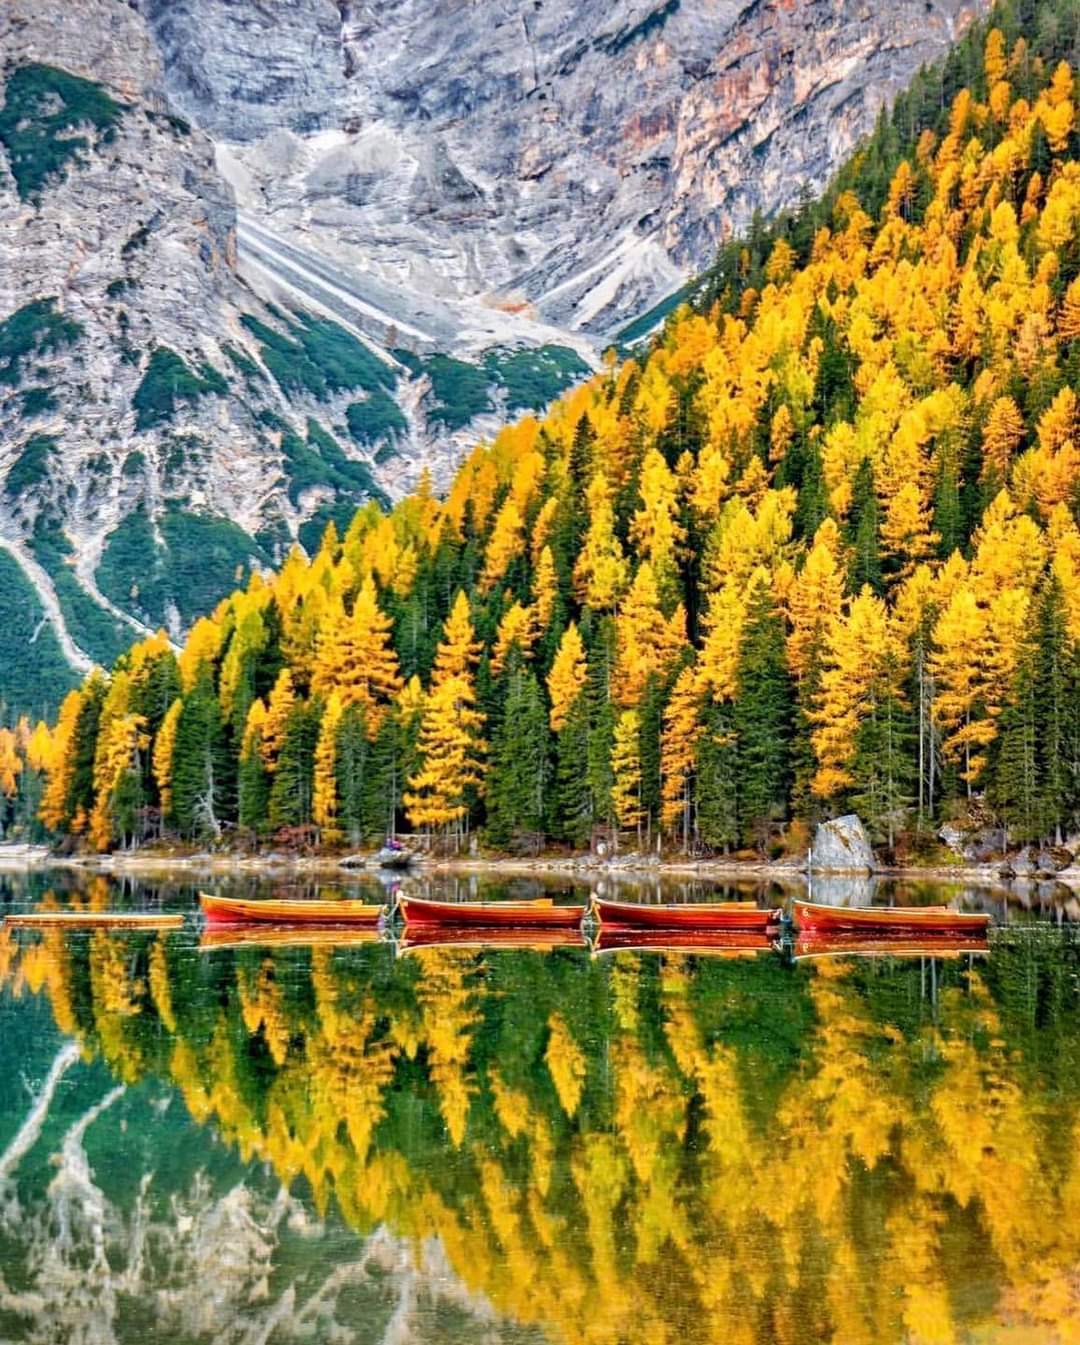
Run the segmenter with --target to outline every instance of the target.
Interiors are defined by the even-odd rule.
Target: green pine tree
[[[873,466],[867,457],[858,468],[852,487],[852,499],[845,530],[846,540],[852,552],[848,576],[848,589],[853,594],[858,594],[866,584],[879,596],[883,590],[879,526],[879,506],[876,491]]]
[[[574,701],[556,738],[556,799],[552,829],[557,835],[579,849],[588,844],[593,820],[593,802],[588,773],[590,732],[587,693],[583,691]]]
[[[193,688],[184,701],[177,726],[172,775],[172,819],[183,835],[190,836],[218,836],[227,814],[228,800],[226,790],[228,767],[225,757],[225,738],[220,707],[214,688],[211,671],[207,665],[203,665]]]
[[[738,844],[739,836],[737,791],[739,781],[736,739],[732,706],[710,704],[704,712],[702,733],[696,750],[696,793],[697,831],[703,843],[712,849],[725,851]]]
[[[271,829],[307,826],[311,822],[313,793],[314,758],[322,707],[316,701],[299,701],[293,708],[286,725],[284,738],[273,776],[268,805],[268,818]]]
[[[763,847],[771,822],[785,815],[790,787],[790,742],[793,712],[791,681],[787,666],[783,622],[766,584],[758,583],[750,596],[737,665],[734,713],[739,781],[738,814],[740,831],[744,839]]]
[[[486,798],[488,836],[495,845],[506,847],[521,833],[535,838],[543,832],[551,767],[549,733],[546,709],[536,676],[515,658],[503,681],[505,688],[502,714],[492,739]]]

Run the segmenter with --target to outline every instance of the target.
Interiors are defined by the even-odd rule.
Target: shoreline
[[[18,847],[6,854],[0,845],[0,873],[50,869],[66,869],[117,876],[172,877],[215,875],[284,876],[298,874],[348,879],[399,876],[403,879],[443,876],[476,877],[547,877],[587,883],[610,881],[640,884],[647,881],[686,880],[772,883],[806,889],[808,878],[805,863],[682,859],[658,860],[629,855],[622,859],[601,861],[585,857],[469,857],[420,860],[399,874],[351,855],[275,856],[200,853],[184,855],[139,851],[92,855],[57,856],[38,848]],[[815,883],[924,882],[964,884],[1007,891],[1040,883],[1053,883],[1080,893],[1080,865],[1046,876],[1007,877],[1000,872],[999,864],[961,865],[882,866],[873,870],[813,869]]]

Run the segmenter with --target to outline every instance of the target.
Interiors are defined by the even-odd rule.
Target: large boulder
[[[825,872],[852,873],[871,873],[876,867],[876,860],[865,828],[857,815],[850,814],[821,823],[817,826],[812,849],[811,860],[814,870]]]

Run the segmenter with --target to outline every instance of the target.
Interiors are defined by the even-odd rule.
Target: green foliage
[[[552,776],[547,709],[535,674],[516,663],[505,677],[501,719],[492,740],[487,786],[488,836],[494,844],[505,847],[515,842],[519,835],[538,837],[544,832],[547,794]]]
[[[493,350],[486,352],[483,358],[483,367],[494,384],[506,389],[506,406],[508,411],[525,410],[543,411],[565,388],[589,376],[590,369],[573,349],[558,345],[545,345],[537,348],[523,348],[515,351]]]
[[[0,142],[4,147],[20,199],[37,201],[46,187],[63,179],[69,166],[77,165],[86,153],[113,135],[126,106],[115,101],[97,84],[51,66],[36,63],[17,66],[7,78],[4,105],[0,112]],[[93,139],[80,131],[97,133]]]
[[[183,621],[190,622],[209,609],[238,583],[245,583],[253,563],[269,564],[265,551],[235,523],[219,516],[196,514],[177,509],[167,510],[159,521],[160,541],[146,512],[139,508],[125,517],[107,539],[95,577],[101,592],[118,606],[135,608],[151,626],[167,624],[168,608],[174,604]]]
[[[268,819],[269,791],[269,777],[262,759],[259,744],[255,742],[250,750],[241,757],[238,772],[238,819],[240,826],[259,834],[265,833]]]
[[[84,328],[74,319],[63,317],[56,309],[56,298],[49,297],[28,303],[8,316],[0,325],[0,386],[18,386],[23,376],[23,363],[33,357],[53,353],[76,342],[84,333]]]
[[[783,622],[765,585],[756,585],[751,596],[740,647],[733,724],[736,739],[738,820],[743,840],[762,842],[771,822],[785,816],[790,785],[790,736],[792,717],[792,689],[786,661]]]
[[[0,549],[0,628],[4,632],[0,644],[0,686],[3,690],[3,700],[10,709],[27,712],[34,717],[48,717],[54,712],[63,696],[77,684],[78,678],[64,656],[51,624],[45,618],[40,600],[18,564],[5,550]]]
[[[56,440],[50,436],[36,435],[29,439],[11,465],[4,484],[4,493],[7,498],[14,501],[20,500],[31,489],[49,479],[52,459],[58,447]]]
[[[351,403],[346,410],[346,419],[350,434],[357,443],[369,447],[407,432],[407,422],[396,401],[380,388],[369,393],[365,400]]]
[[[25,419],[30,419],[47,413],[57,408],[57,401],[48,387],[39,386],[25,389],[19,394],[20,404],[20,414]]]
[[[82,689],[82,698],[71,747],[72,769],[65,806],[66,818],[89,817],[94,801],[94,762],[102,707],[106,692],[105,681],[99,673],[94,673]]]
[[[388,505],[387,497],[375,481],[367,464],[348,458],[336,440],[313,419],[307,421],[307,440],[305,444],[289,427],[282,428],[281,448],[290,482],[288,492],[291,501],[297,504],[304,491],[312,487],[323,486],[334,490],[340,497],[358,503],[371,498],[384,505]]]
[[[736,788],[738,777],[737,742],[732,707],[711,705],[705,712],[702,733],[698,743],[696,756],[698,831],[705,844],[712,848],[725,851],[736,845],[739,839],[739,821],[736,803]]]
[[[462,428],[477,416],[495,410],[490,398],[488,378],[484,370],[476,365],[442,354],[434,354],[423,361],[423,371],[430,380],[432,401],[426,411],[429,424],[441,424],[451,431]]]
[[[225,395],[228,391],[228,382],[213,367],[205,363],[199,366],[198,372],[192,370],[177,353],[165,347],[157,347],[151,356],[139,386],[134,395],[132,404],[136,414],[135,430],[143,431],[172,420],[182,402],[193,403],[208,395]]]
[[[392,390],[397,380],[393,368],[347,331],[331,320],[295,313],[293,322],[282,318],[287,334],[270,327],[250,315],[244,315],[241,321],[260,343],[260,353],[264,364],[286,395],[307,394],[323,402],[336,393],[361,389],[371,392],[381,389]]]
[[[97,603],[79,582],[69,561],[73,553],[72,545],[59,529],[43,526],[40,519],[31,542],[31,548],[35,557],[49,575],[57,595],[68,631],[75,643],[89,656],[104,667],[110,667],[131,642],[132,629],[120,622]]]
[[[588,697],[584,693],[577,696],[556,739],[556,802],[553,829],[562,839],[581,849],[588,844],[592,823],[592,801],[587,773],[581,764],[588,761],[589,745]]]
[[[193,690],[184,700],[177,727],[173,759],[171,822],[186,836],[199,837],[216,836],[230,803],[228,786],[229,775],[223,722],[210,671],[204,666]]]
[[[304,826],[310,824],[313,795],[314,752],[318,739],[321,708],[317,703],[297,703],[287,721],[284,738],[273,775],[268,804],[269,825],[273,831],[283,827]]]

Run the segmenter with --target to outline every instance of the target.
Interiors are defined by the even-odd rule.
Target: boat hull
[[[398,907],[409,931],[418,926],[451,927],[481,929],[546,929],[557,928],[572,929],[579,926],[585,914],[584,905],[557,905],[549,899],[520,902],[445,902],[403,896],[399,898]]]
[[[200,893],[200,905],[208,925],[220,927],[259,924],[290,925],[311,925],[327,927],[376,926],[386,907],[357,901],[289,900],[227,898]]]
[[[946,907],[832,907],[796,900],[793,904],[793,919],[800,932],[857,933],[876,938],[893,936],[904,937],[923,934],[984,935],[991,921],[989,914],[959,912]]]
[[[761,909],[752,903],[709,903],[649,905],[592,898],[591,911],[603,930],[663,930],[697,932],[720,931],[764,931],[780,923],[782,913],[780,909]]]

